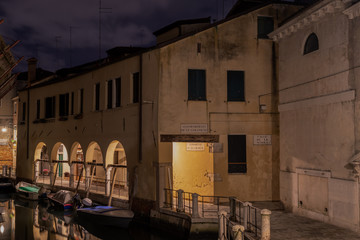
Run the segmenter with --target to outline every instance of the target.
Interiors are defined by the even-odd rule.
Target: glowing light
[[[2,132],[6,132],[7,130],[4,126],[1,130]]]
[[[1,223],[0,230],[1,234],[5,233],[4,232],[4,227]]]

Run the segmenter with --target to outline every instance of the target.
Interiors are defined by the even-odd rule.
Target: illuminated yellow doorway
[[[197,193],[204,196],[212,196],[214,193],[214,183],[213,179],[214,173],[214,166],[213,153],[209,152],[209,143],[187,143],[173,142],[173,189],[181,189],[186,192]]]

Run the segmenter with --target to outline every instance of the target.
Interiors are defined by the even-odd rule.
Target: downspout
[[[30,96],[29,85],[27,88],[27,112],[26,117],[27,117],[26,121],[27,127],[26,125],[27,129],[27,137],[26,135],[27,139],[27,159],[29,159],[29,114],[30,106],[29,108],[30,104]]]
[[[143,118],[142,113],[142,83],[143,85],[142,81],[143,77],[142,79],[143,72],[142,67],[143,58],[142,60],[142,52],[139,57],[140,57],[140,67],[139,72],[140,70],[139,79],[139,162],[142,162],[142,122]]]

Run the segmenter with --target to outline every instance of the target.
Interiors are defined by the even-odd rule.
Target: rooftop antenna
[[[106,13],[111,13],[111,11],[109,11],[113,8],[102,8],[101,4],[101,0],[99,0],[99,59],[101,59],[101,14]]]
[[[57,67],[58,69],[60,64],[59,63],[59,58],[58,43],[60,38],[61,40],[61,36],[55,36],[55,40],[56,54]]]
[[[75,28],[80,28],[75,26],[70,26],[69,29],[69,63],[71,68],[72,66],[72,30]]]

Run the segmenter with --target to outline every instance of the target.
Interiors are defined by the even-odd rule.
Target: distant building
[[[159,44],[151,49],[117,48],[108,52],[108,58],[71,69],[60,70],[55,74],[36,83],[20,93],[19,142],[17,173],[18,178],[33,181],[45,179],[50,170],[49,184],[57,178],[69,181],[69,187],[75,187],[76,181],[85,175],[85,188],[93,180],[105,188],[105,194],[110,194],[113,174],[117,178],[122,199],[132,198],[132,207],[143,214],[149,214],[149,210],[161,206],[164,201],[164,188],[179,189],[207,196],[211,195],[234,196],[242,200],[256,201],[279,200],[279,139],[277,106],[278,100],[276,45],[266,35],[276,29],[279,23],[299,10],[302,6],[289,2],[259,1],[255,6],[235,10],[223,21],[211,23],[209,18],[179,21],[155,32]]]
[[[280,197],[287,209],[299,214],[359,231],[359,205],[360,201],[359,188],[360,140],[359,125],[359,70],[360,62],[359,57],[360,49],[358,45],[360,21],[360,1],[351,1],[322,0],[300,12],[270,34],[271,38],[277,42],[279,47],[279,96],[280,130]]]

